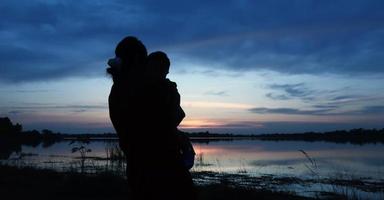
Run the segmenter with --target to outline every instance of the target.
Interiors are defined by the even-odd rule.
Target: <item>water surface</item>
[[[252,176],[268,175],[285,176],[293,176],[303,178],[311,178],[315,175],[323,177],[334,177],[365,178],[384,179],[384,144],[367,144],[363,145],[343,144],[324,142],[277,141],[245,140],[206,141],[192,141],[196,152],[195,166],[191,170],[196,172],[207,171],[211,171],[221,173],[244,174]],[[73,147],[82,147],[92,150],[85,153],[85,164],[93,166],[97,166],[101,167],[108,164],[108,151],[117,146],[117,140],[96,140],[86,144],[76,142],[66,141],[54,143],[49,146],[45,146],[39,145],[34,147],[23,145],[20,153],[13,153],[8,161],[14,163],[61,170],[78,165],[82,158],[80,152],[72,152]]]

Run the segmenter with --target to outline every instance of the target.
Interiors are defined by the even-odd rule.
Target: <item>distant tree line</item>
[[[384,143],[384,129],[367,129],[357,128],[359,129],[343,130],[339,130],[326,132],[322,133],[314,132],[296,133],[292,134],[267,134],[257,135],[253,137],[263,140],[284,141],[310,141],[308,142],[322,141],[338,143],[345,143],[358,144],[360,145],[368,143]]]
[[[201,132],[184,132],[179,130],[180,133],[186,134],[190,137],[199,138],[199,137],[203,137],[207,138],[206,137],[210,138],[219,137],[223,138],[236,137],[236,136],[240,137],[243,135],[236,135],[228,133],[210,133],[209,131]]]
[[[40,131],[34,130],[23,131],[22,125],[18,123],[14,125],[8,117],[0,118],[0,138],[6,138],[22,140],[61,140],[69,138],[72,139],[79,139],[102,138],[115,138],[118,136],[114,133],[94,134],[89,133],[79,134],[66,134],[58,132],[54,132],[48,129],[44,129]]]
[[[229,140],[245,138],[248,139],[269,140],[274,141],[309,141],[307,142],[322,141],[340,143],[362,144],[369,143],[384,143],[384,129],[367,129],[357,128],[359,129],[344,130],[340,130],[325,132],[316,132],[294,133],[286,134],[288,133],[283,133],[252,135],[239,135],[228,133],[211,133],[207,131],[203,132],[188,132],[178,131],[182,134],[186,134],[193,140],[203,141],[222,140]],[[117,139],[117,135],[114,133],[94,134],[90,133],[86,134],[65,134],[45,129],[40,132],[36,130],[27,131],[23,131],[22,125],[17,123],[13,124],[9,118],[5,117],[6,118],[0,118],[0,146],[6,141],[11,141],[32,146],[36,146],[43,142],[43,147],[47,147],[56,142],[67,139],[68,140],[80,140],[103,139]]]
[[[14,125],[8,117],[4,117],[6,118],[0,118],[0,137],[3,141],[4,140],[18,141],[24,144],[29,144],[33,146],[35,145],[37,146],[42,140],[47,143],[49,143],[54,142],[63,138],[61,133],[54,133],[53,131],[46,129],[44,129],[40,132],[36,130],[27,131],[23,131],[22,125],[18,123]]]
[[[45,129],[40,132],[36,130],[28,131],[23,131],[22,125],[18,123],[14,125],[8,117],[3,117],[5,118],[0,118],[0,159],[7,159],[13,152],[20,153],[22,145],[36,147],[42,143],[42,147],[48,147],[57,142],[63,139],[62,135],[59,133],[55,133],[47,129]]]
[[[4,134],[2,135],[9,134],[17,134],[21,132],[22,130],[22,125],[17,123],[16,125],[13,125],[11,121],[8,117],[4,117],[6,118],[0,118],[0,134]]]

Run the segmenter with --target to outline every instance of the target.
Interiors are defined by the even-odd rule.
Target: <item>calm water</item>
[[[341,144],[322,142],[301,142],[283,141],[283,142],[252,140],[233,140],[229,141],[193,142],[196,153],[195,166],[191,169],[196,172],[205,171],[210,171],[223,173],[246,174],[252,176],[257,176],[269,174],[279,176],[293,176],[301,178],[311,178],[315,173],[321,177],[364,178],[384,179],[384,144],[369,144],[363,145]],[[13,153],[7,162],[22,165],[30,165],[47,168],[53,168],[59,170],[65,170],[72,167],[77,167],[81,156],[79,152],[72,153],[72,148],[81,146],[82,144],[64,141],[45,147],[39,145],[35,147],[27,146],[22,146],[21,153]],[[116,141],[93,141],[88,144],[82,145],[87,149],[91,149],[91,152],[86,153],[86,165],[95,167],[102,167],[108,164],[107,157],[107,151],[117,145]],[[305,151],[309,158],[300,150]]]
[[[384,144],[372,144],[358,145],[321,142],[279,141],[242,140],[216,141],[203,142],[198,140],[193,142],[196,153],[195,165],[190,171],[197,172],[194,181],[199,184],[208,184],[220,181],[229,176],[235,186],[243,185],[251,187],[269,188],[273,190],[293,191],[300,195],[306,196],[317,197],[317,194],[325,191],[338,193],[351,198],[364,199],[384,199]],[[49,144],[41,144],[33,147],[25,145],[13,149],[18,152],[6,153],[7,160],[0,160],[11,165],[29,166],[54,169],[60,171],[74,170],[93,173],[102,170],[107,170],[123,175],[125,170],[125,164],[122,159],[110,160],[108,156],[112,150],[117,148],[117,140],[94,140],[87,144],[77,142],[65,141]],[[72,148],[77,148],[84,146],[83,150],[91,150],[81,155],[80,151],[72,152]],[[346,180],[346,185],[335,184],[335,179]],[[350,181],[351,179],[364,181],[362,185],[352,185],[357,181]],[[298,177],[301,181],[286,181]],[[208,171],[216,173],[204,173]]]
[[[298,142],[286,141],[282,142],[251,140],[237,140],[239,141],[219,142],[204,144],[194,144],[196,151],[199,155],[196,164],[195,170],[209,170],[234,173],[245,172],[254,175],[268,174],[286,176],[293,176],[304,178],[308,176],[312,176],[314,172],[322,176],[340,176],[346,174],[358,177],[370,177],[383,179],[384,175],[384,150],[384,145],[375,145],[371,144],[359,146],[348,144],[341,144],[321,142]],[[308,157],[301,151],[302,149],[308,156]]]

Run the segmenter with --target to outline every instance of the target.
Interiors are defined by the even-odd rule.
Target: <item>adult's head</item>
[[[120,62],[111,62],[114,64],[109,63],[110,67],[107,69],[107,73],[111,74],[114,79],[122,77],[133,76],[129,73],[139,73],[144,70],[144,66],[146,61],[147,53],[146,48],[142,42],[135,37],[129,36],[121,40],[116,47],[115,52],[116,59]]]

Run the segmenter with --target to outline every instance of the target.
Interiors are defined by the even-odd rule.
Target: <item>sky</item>
[[[227,0],[163,1],[147,0],[133,1],[113,0],[109,1],[93,0],[1,0],[0,9],[0,117],[8,117],[15,123],[22,123],[25,130],[44,129],[68,133],[93,133],[114,132],[109,118],[107,101],[112,80],[105,72],[107,60],[114,57],[114,50],[118,42],[127,35],[137,36],[146,46],[149,52],[161,50],[167,53],[171,61],[170,79],[176,82],[181,98],[181,104],[187,115],[179,128],[188,131],[206,131],[237,134],[284,133],[360,128],[384,128],[384,2],[380,0],[291,0],[281,1]]]

